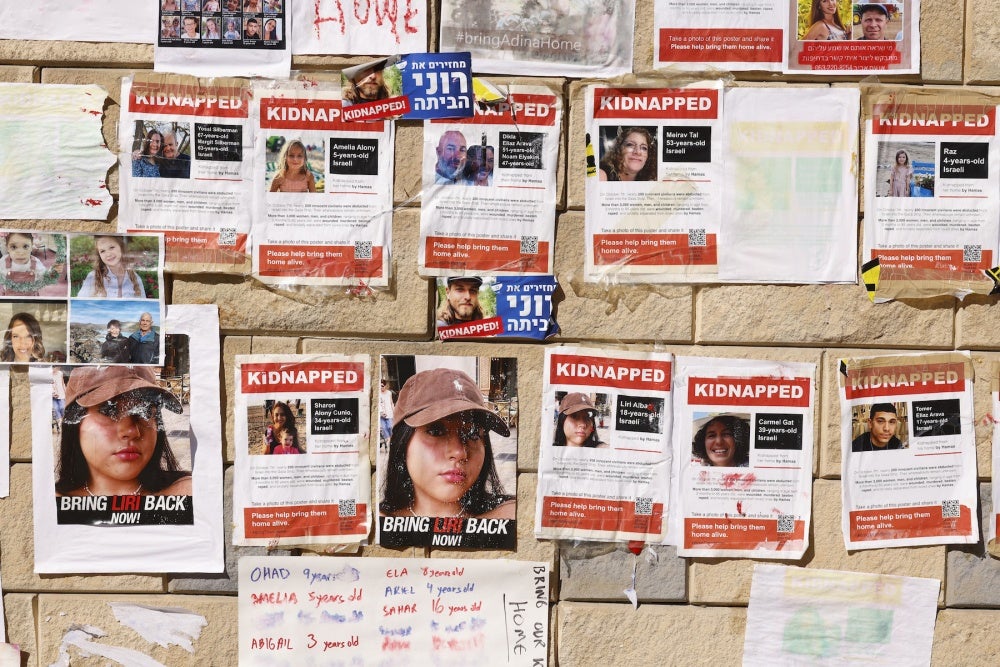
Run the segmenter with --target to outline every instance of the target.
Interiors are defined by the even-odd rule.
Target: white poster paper
[[[549,648],[548,564],[542,562],[495,560],[348,558],[247,557],[239,560],[239,661],[245,667],[309,667],[334,664],[355,665],[371,664],[406,667],[417,664],[504,666],[546,665]]]
[[[632,71],[635,0],[548,0],[526,3],[521,0],[443,0],[441,11],[440,51],[470,51],[473,55],[473,69],[477,72],[519,74],[537,76],[618,76]]]
[[[68,12],[65,0],[36,0],[32,2],[0,2],[0,39],[77,41],[90,42],[124,42],[152,44],[156,34],[157,3],[131,0],[102,0],[98,2],[79,2]]]
[[[733,0],[714,1],[708,0],[654,0],[654,68],[667,67],[690,70],[704,70],[706,65],[729,71],[782,71],[784,59],[784,4],[778,0],[762,0],[749,5]]]
[[[427,0],[364,0],[351,4],[337,0],[302,1],[291,3],[290,10],[295,27],[292,37],[292,54],[327,54],[382,55],[427,51]]]
[[[970,354],[960,352],[841,359],[841,384],[843,534],[847,550],[902,546],[976,543],[979,537],[976,453],[972,390],[974,378]]]
[[[9,419],[10,411],[10,375],[8,369],[0,369],[0,415],[8,416],[7,424],[0,429],[0,498],[6,498],[9,494],[10,462],[10,435],[11,423]],[[55,388],[52,397],[56,398]],[[56,405],[54,400],[54,406],[55,410]]]
[[[203,0],[162,0],[160,4],[157,27],[158,35],[154,50],[154,67],[155,71],[208,77],[239,76],[288,77],[291,63],[291,13],[286,7],[292,0]]]
[[[857,165],[859,90],[846,88],[767,88],[735,88],[725,92],[725,189],[719,245],[719,276],[722,280],[789,283],[855,282],[857,278]]]
[[[588,160],[586,187],[586,280],[594,282],[606,279],[618,282],[710,282],[717,279],[717,252],[723,183],[721,131],[722,123],[722,84],[718,81],[700,81],[678,88],[620,88],[601,85],[587,86],[585,93]]]
[[[95,85],[80,86],[72,85],[0,83],[0,219],[66,219],[105,220],[109,214],[113,198],[107,187],[107,171],[114,163],[114,156],[108,149],[102,133],[102,120],[106,91]],[[28,168],[24,160],[25,156],[34,156]]]
[[[639,541],[662,543],[666,538],[671,465],[670,439],[671,423],[671,355],[667,353],[563,347],[546,350],[545,358],[535,534],[540,538],[577,539],[614,542]]]
[[[346,356],[270,355],[237,355],[235,362],[235,422],[236,454],[234,491],[233,544],[264,546],[284,544],[356,544],[365,542],[371,525],[369,442],[369,357],[365,355]]]
[[[253,267],[254,276],[267,284],[330,285],[363,284],[374,287],[386,287],[389,281],[394,141],[394,122],[344,122],[339,86],[298,82],[258,88],[255,104],[259,104],[257,122]]]
[[[121,175],[119,230],[165,231],[167,269],[176,273],[212,271],[245,274],[249,268],[248,236],[251,224],[253,169],[252,165],[254,124],[250,81],[242,79],[200,79],[165,74],[144,73],[122,79],[122,107],[119,128]]]
[[[873,88],[865,95],[865,224],[863,262],[879,258],[880,273],[875,301],[952,294],[961,297],[970,292],[989,293],[994,283],[983,271],[997,265],[1000,236],[1000,177],[996,168],[1000,157],[996,132],[996,107],[1000,97],[967,90],[912,88]]]
[[[219,344],[217,307],[208,305],[173,305],[167,311],[168,354],[163,367],[91,366],[74,368],[68,375],[63,420],[54,420],[52,368],[30,368],[32,418],[35,573],[219,572],[223,570],[221,415],[219,404]],[[93,438],[110,434],[103,453],[81,446],[88,433]],[[127,439],[131,444],[121,446],[117,441]]]
[[[158,364],[163,354],[162,328],[164,307],[163,258],[163,235],[68,234],[57,232],[22,230],[0,230],[0,329],[3,333],[0,364],[67,363],[71,364],[104,363]]]
[[[750,593],[742,664],[746,667],[781,667],[807,664],[865,666],[930,665],[940,581],[932,579],[759,564],[755,567]]]
[[[785,559],[800,559],[807,549],[811,511],[815,393],[815,364],[805,363],[678,357],[675,364],[673,444],[676,475],[674,519],[679,555],[693,557],[740,557]]]
[[[423,178],[419,264],[420,275],[539,275],[552,273],[556,193],[556,177],[562,112],[561,95],[548,87],[512,85],[503,89],[508,99],[492,105],[476,105],[474,118],[427,121],[424,126]]]

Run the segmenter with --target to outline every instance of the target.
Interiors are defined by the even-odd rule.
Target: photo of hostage
[[[692,455],[704,466],[731,467],[748,467],[749,463],[751,431],[750,427],[749,416],[724,414],[711,418],[698,429],[692,442]]]
[[[604,153],[599,166],[599,181],[656,181],[657,171],[655,128],[635,127],[619,128],[617,134],[608,147],[608,141],[602,141],[601,146]]]
[[[851,31],[843,24],[838,5],[841,0],[813,0],[809,19],[810,26],[804,36],[800,37],[801,41],[830,40],[851,40]]]
[[[0,351],[0,362],[26,363],[44,361],[45,353],[42,330],[37,318],[27,312],[15,313],[10,320],[4,333],[2,353]]]
[[[388,61],[382,60],[362,67],[356,70],[352,67],[350,75],[342,77],[342,98],[346,103],[355,104],[386,99],[390,96],[390,91],[384,79],[383,69]]]
[[[0,249],[0,275],[4,279],[0,286],[0,296],[66,296],[66,287],[63,272],[65,265],[65,257],[50,249],[58,242],[53,235],[36,235],[30,232],[7,231]]]
[[[861,18],[854,26],[854,40],[871,41],[896,40],[902,39],[902,20],[896,5],[889,3],[867,3],[862,5],[854,12]]]
[[[107,332],[105,340],[101,346],[100,352],[102,361],[110,363],[129,363],[131,360],[131,354],[129,348],[128,338],[121,334],[121,322],[116,319],[111,319],[107,325]]]
[[[479,302],[479,291],[483,282],[481,278],[472,276],[466,277],[447,277],[447,286],[445,290],[445,297],[436,314],[436,326],[443,327],[484,319],[484,313]]]
[[[146,298],[146,293],[141,279],[131,266],[128,259],[128,247],[126,238],[119,236],[95,236],[93,240],[95,255],[94,268],[84,279],[76,296],[81,297],[112,298]]]
[[[147,127],[143,121],[138,121],[132,155],[132,177],[190,178],[191,156],[184,152],[183,143],[190,134],[187,124],[172,124],[176,131],[162,131],[159,127],[153,126]],[[160,125],[172,125],[167,122]],[[197,20],[194,27],[197,29]],[[182,135],[179,139],[178,134]]]
[[[493,182],[494,161],[495,152],[493,146],[472,145],[467,150],[465,163],[459,181],[464,185],[477,186],[491,186]]]
[[[148,131],[140,143],[141,147],[132,154],[132,177],[160,177],[159,163],[162,157],[163,135],[156,129]]]
[[[163,409],[181,415],[182,407],[174,395],[159,386],[153,369],[145,367],[118,366],[98,367],[89,366],[73,369],[66,386],[65,403],[56,469],[56,496],[192,495],[192,473],[182,469],[167,439],[167,428],[164,424]]]
[[[886,402],[871,404],[868,419],[859,420],[860,414],[855,414],[855,421],[865,423],[867,428],[864,432],[854,438],[852,442],[852,452],[863,452],[897,450],[905,448],[904,444],[897,435],[900,423],[896,405]],[[855,412],[860,413],[859,409],[855,407]]]
[[[913,183],[913,175],[914,171],[909,159],[908,153],[904,150],[900,150],[896,152],[895,163],[890,173],[889,186],[889,196],[896,197],[909,197],[911,194],[911,187]]]
[[[435,184],[455,184],[461,176],[465,163],[467,151],[467,141],[461,131],[450,130],[443,133],[436,148]]]
[[[198,30],[198,19],[190,16],[183,19],[183,32],[181,36],[184,39],[200,39],[200,34]]]
[[[159,362],[159,351],[160,345],[158,332],[153,327],[153,319],[151,313],[145,312],[140,315],[138,330],[134,331],[128,338],[130,361],[134,364],[155,364]]]
[[[601,440],[597,430],[597,420],[599,413],[593,400],[586,393],[574,392],[565,395],[560,402],[552,446],[563,447],[570,447],[609,448],[609,444]]]
[[[299,407],[293,408],[288,402],[267,400],[263,406],[248,406],[248,433],[260,433],[261,423],[264,422],[262,438],[258,440],[254,437],[250,438],[249,451],[250,455],[297,454],[305,454],[305,442],[300,439],[296,416]]]
[[[510,437],[510,430],[501,417],[487,406],[480,389],[468,374],[451,368],[438,368],[415,373],[402,385],[396,402],[379,508],[380,516],[422,516],[514,519],[516,509],[514,496],[505,493],[498,474],[490,438],[491,432],[503,438]]]
[[[278,158],[278,169],[273,178],[269,190],[271,192],[300,193],[313,193],[317,192],[316,180],[307,163],[307,152],[305,144],[300,139],[292,139],[284,144]]]

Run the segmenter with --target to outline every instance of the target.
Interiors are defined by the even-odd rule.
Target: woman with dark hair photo
[[[587,394],[577,392],[566,394],[560,402],[554,438],[553,446],[608,448],[608,443],[601,442],[596,429],[596,417],[598,412],[593,402]]]
[[[25,363],[43,361],[45,356],[45,351],[41,326],[37,319],[31,314],[22,312],[13,315],[4,333],[2,352],[0,352],[0,361],[6,362]]]
[[[747,467],[749,463],[750,441],[750,428],[748,419],[731,415],[719,415],[706,422],[697,432],[693,441],[692,454],[699,459],[704,466],[737,467]]]
[[[161,412],[164,408],[180,415],[182,408],[175,396],[158,386],[152,368],[137,366],[87,367],[74,368],[67,384],[55,487],[58,496],[192,495],[192,478],[190,472],[181,470],[168,442]]]
[[[379,510],[382,516],[422,516],[514,519],[515,515],[515,498],[505,493],[496,470],[490,438],[491,431],[505,437],[511,433],[503,420],[486,405],[479,388],[469,375],[455,369],[440,368],[416,373],[406,381],[400,391],[395,405],[388,457]]]
[[[655,181],[657,176],[656,142],[653,134],[644,127],[629,127],[620,130],[611,147],[600,161],[599,181]]]

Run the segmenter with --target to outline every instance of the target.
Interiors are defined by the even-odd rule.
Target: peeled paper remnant
[[[55,85],[10,83],[0,85],[0,219],[75,219],[106,220],[113,201],[106,182],[108,169],[115,163],[115,157],[108,149],[102,134],[103,105],[108,93],[97,86]],[[25,155],[34,156],[30,161],[22,160]]]

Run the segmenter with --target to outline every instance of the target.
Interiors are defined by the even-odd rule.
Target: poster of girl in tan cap
[[[379,449],[377,459],[379,542],[384,546],[429,546],[514,549],[516,545],[516,479],[518,408],[516,359],[510,358],[391,355],[381,357],[381,380],[396,394],[388,450]]]

